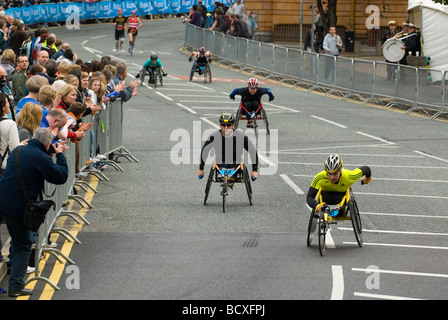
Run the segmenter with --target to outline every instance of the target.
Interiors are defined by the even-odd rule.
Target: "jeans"
[[[6,223],[11,239],[11,254],[10,259],[11,266],[9,280],[9,291],[18,291],[23,289],[25,285],[24,278],[26,274],[31,252],[32,242],[30,236],[30,232],[23,227],[23,221],[14,219],[7,217],[3,217]]]

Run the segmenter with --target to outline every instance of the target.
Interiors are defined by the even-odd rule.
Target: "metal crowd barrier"
[[[434,119],[442,115],[448,116],[448,71],[444,71],[426,68],[420,68],[399,64],[338,57],[324,54],[319,54],[231,36],[186,24],[185,45],[194,48],[206,47],[219,62],[231,67],[237,67],[241,69],[249,69],[252,74],[257,74],[267,79],[275,79],[281,82],[288,81],[292,83],[294,87],[299,86],[306,87],[308,91],[319,90],[327,94],[339,94],[342,100],[353,98],[361,100],[363,104],[370,103],[382,104],[389,108],[396,107],[403,109],[408,113],[416,111],[421,113],[425,113]],[[393,74],[392,79],[387,79],[388,71]]]
[[[97,152],[106,156],[104,162],[120,171],[124,170],[113,161],[107,158],[111,153],[116,157],[124,157],[130,161],[139,162],[123,145],[122,139],[123,103],[121,99],[117,100],[106,104],[106,109],[94,116],[89,115],[83,118],[83,122],[92,122],[92,131],[87,131],[85,137],[77,143],[69,142],[69,147],[64,153],[67,160],[69,172],[67,182],[62,185],[54,185],[46,182],[44,188],[44,194],[53,196],[44,196],[44,198],[53,200],[56,204],[56,208],[49,211],[44,222],[39,229],[36,235],[35,250],[35,267],[34,276],[27,280],[26,284],[36,280],[41,280],[47,283],[56,290],[61,289],[50,280],[42,276],[39,263],[42,254],[48,253],[62,263],[66,261],[71,264],[75,264],[75,262],[58,249],[47,246],[51,234],[56,233],[62,236],[69,242],[81,243],[69,230],[63,227],[57,226],[58,219],[62,217],[69,217],[79,224],[90,224],[86,218],[76,211],[67,209],[70,200],[76,202],[83,208],[94,208],[83,196],[74,193],[75,187],[88,191],[89,189],[96,193],[97,191],[87,182],[76,178],[75,174],[78,154],[79,168],[81,172],[86,172],[90,175],[95,175],[100,181],[109,180],[101,171],[94,168],[92,158],[97,155]]]

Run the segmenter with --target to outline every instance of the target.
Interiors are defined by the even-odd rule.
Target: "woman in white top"
[[[6,116],[10,111],[9,103],[4,94],[0,92],[0,155],[2,159],[1,168],[0,172],[2,173],[6,166],[6,163],[9,152],[13,150],[17,146],[20,144],[17,126],[15,122]]]

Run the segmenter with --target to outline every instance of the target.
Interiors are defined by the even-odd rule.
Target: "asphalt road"
[[[228,197],[227,213],[223,213],[219,187],[212,185],[208,206],[203,205],[205,179],[197,180],[198,153],[210,129],[215,129],[219,113],[226,111],[235,112],[238,104],[227,97],[234,88],[243,86],[250,75],[212,65],[213,83],[203,84],[198,77],[189,83],[188,77],[191,66],[181,48],[184,42],[184,26],[179,19],[145,21],[132,56],[126,52],[114,53],[113,28],[108,24],[82,25],[80,30],[53,29],[57,36],[70,43],[80,58],[87,60],[95,59],[104,54],[129,64],[129,82],[152,52],[157,52],[168,74],[163,85],[155,90],[145,85],[139,88],[139,94],[124,105],[124,144],[140,163],[122,161],[123,173],[110,168],[104,172],[111,181],[100,181],[91,203],[94,207],[85,214],[91,224],[82,228],[77,235],[82,244],[70,246],[68,252],[77,265],[65,267],[55,278],[61,290],[55,292],[37,282],[30,300],[41,299],[63,300],[70,299],[232,300],[379,299],[447,299],[448,217],[445,210],[447,206],[448,162],[446,123],[308,92],[261,79],[261,86],[270,87],[276,97],[273,102],[262,99],[271,125],[271,135],[257,144],[262,158],[260,178],[252,184],[254,205],[250,206],[243,186],[238,184]],[[324,257],[319,256],[316,238],[310,248],[305,244],[310,210],[306,204],[305,195],[315,174],[323,169],[323,161],[329,153],[338,153],[343,158],[345,167],[351,169],[364,165],[371,166],[374,181],[362,187],[359,182],[353,186],[363,222],[364,247],[358,247],[349,221],[332,226],[330,245]],[[54,275],[53,260],[49,259],[43,272]],[[74,275],[78,276],[77,285],[70,285]],[[67,245],[59,238],[59,247]]]

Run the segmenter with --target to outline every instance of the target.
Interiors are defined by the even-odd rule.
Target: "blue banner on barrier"
[[[117,0],[115,1],[103,1],[92,3],[83,2],[55,3],[17,7],[5,10],[5,15],[11,15],[21,20],[26,24],[65,21],[78,18],[79,20],[112,18],[116,16],[118,9],[123,10],[123,16],[131,16],[133,10],[136,10],[137,15],[142,16],[153,14],[173,14],[188,13],[193,4],[197,4],[198,0],[146,0],[142,1],[130,0]],[[214,11],[214,0],[203,0],[203,4],[206,6],[208,11]],[[229,6],[232,0],[220,0],[219,2]]]

